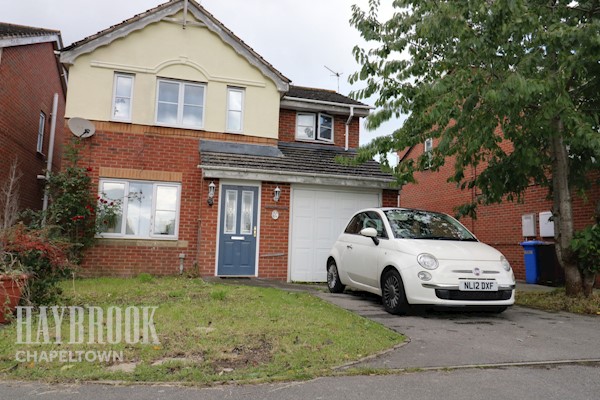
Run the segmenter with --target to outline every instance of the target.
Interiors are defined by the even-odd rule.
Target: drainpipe
[[[46,185],[44,193],[42,210],[44,211],[47,210],[49,197],[48,188],[47,184],[49,179],[52,168],[54,146],[56,129],[57,112],[58,104],[58,93],[55,93],[53,100],[51,124],[48,153],[46,171],[45,177],[46,181]],[[45,224],[45,216],[42,223]]]
[[[350,114],[346,122],[345,127],[345,151],[348,151],[349,145],[349,125],[354,115],[354,106],[350,106]]]

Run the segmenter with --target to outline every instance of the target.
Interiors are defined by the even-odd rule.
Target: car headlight
[[[501,255],[500,260],[502,266],[507,272],[511,270],[511,268],[510,264],[506,258],[507,257],[502,256]]]
[[[438,268],[438,261],[435,256],[432,255],[427,253],[422,253],[417,256],[417,260],[420,265],[424,268],[430,270],[434,270]]]

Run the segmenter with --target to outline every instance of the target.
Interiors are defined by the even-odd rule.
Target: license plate
[[[486,280],[461,280],[459,283],[459,291],[498,291],[498,285],[496,281]]]

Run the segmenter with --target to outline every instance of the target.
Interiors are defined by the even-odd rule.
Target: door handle
[[[348,245],[346,246],[348,250],[349,249],[352,250],[353,249],[352,245]]]
[[[253,233],[254,238],[258,237],[257,236],[257,228],[258,227],[254,226]]]

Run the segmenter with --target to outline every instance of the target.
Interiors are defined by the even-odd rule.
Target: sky
[[[339,92],[346,95],[362,86],[358,83],[351,87],[347,80],[348,76],[360,68],[352,55],[352,49],[356,44],[364,45],[358,32],[350,25],[351,7],[354,3],[366,10],[369,0],[201,0],[201,5],[287,77],[296,85],[337,90],[337,78],[325,66],[341,74],[339,81]],[[65,46],[82,39],[165,2],[163,0],[0,0],[0,21],[24,25],[60,30]],[[367,144],[373,137],[389,134],[400,126],[401,121],[395,119],[370,133],[363,128],[361,132],[361,144]],[[382,17],[391,16],[391,6],[384,0],[381,12]],[[374,98],[363,102],[373,106]]]

